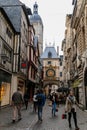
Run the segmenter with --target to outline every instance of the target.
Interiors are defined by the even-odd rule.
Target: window
[[[12,38],[12,34],[7,26],[6,33],[10,39]]]
[[[51,61],[48,61],[48,64],[51,64]]]
[[[62,62],[60,60],[60,66],[62,66]]]
[[[52,54],[49,50],[48,54],[48,58],[52,58]]]
[[[62,72],[60,72],[60,77],[62,77]]]

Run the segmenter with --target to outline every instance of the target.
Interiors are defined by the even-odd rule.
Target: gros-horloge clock
[[[50,77],[54,77],[55,75],[55,71],[52,69],[48,69],[46,72],[46,76]]]

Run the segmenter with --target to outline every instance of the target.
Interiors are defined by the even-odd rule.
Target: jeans
[[[38,106],[38,120],[42,120],[42,118],[43,106]]]
[[[55,101],[52,105],[52,115],[54,115],[55,117],[56,109],[56,104]]]

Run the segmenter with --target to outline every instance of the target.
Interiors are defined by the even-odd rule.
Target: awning
[[[79,86],[80,82],[79,80],[75,80],[73,84],[72,85],[73,88],[75,88]]]

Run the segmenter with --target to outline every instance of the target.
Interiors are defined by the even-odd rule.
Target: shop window
[[[5,82],[2,82],[1,87],[1,93],[0,97],[1,105],[2,106],[8,105],[10,102],[10,84]]]

